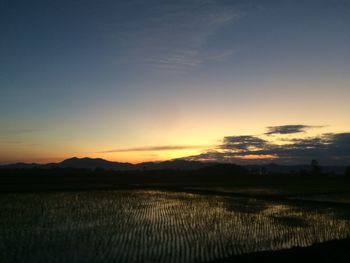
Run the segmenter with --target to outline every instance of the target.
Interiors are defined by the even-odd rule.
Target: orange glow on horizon
[[[240,156],[235,156],[238,158],[246,160],[261,159],[278,159],[278,157],[274,155],[244,155]]]

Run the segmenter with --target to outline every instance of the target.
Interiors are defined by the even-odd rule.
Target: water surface
[[[299,206],[250,198],[231,198],[219,196],[155,191],[137,191],[106,191],[67,193],[8,194],[0,195],[1,216],[0,221],[0,257],[7,262],[197,262],[208,261],[232,255],[267,250],[276,250],[298,246],[305,246],[328,240],[350,237],[350,218],[347,211],[340,207],[314,206]]]

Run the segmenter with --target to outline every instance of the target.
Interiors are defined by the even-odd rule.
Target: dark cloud
[[[103,151],[101,153],[121,152],[133,152],[152,151],[158,151],[175,150],[194,149],[199,149],[208,148],[208,146],[204,146],[184,145],[170,145],[166,146],[153,146],[141,147],[127,148],[115,149]]]
[[[261,148],[265,146],[266,146],[267,142],[264,140],[255,136],[246,135],[244,136],[230,136],[224,137],[223,142],[221,146],[222,149],[239,150],[247,150],[253,148]]]
[[[226,162],[249,163],[274,162],[284,164],[302,164],[309,163],[311,159],[318,159],[322,164],[333,165],[350,165],[350,133],[328,133],[313,137],[291,139],[287,144],[281,145],[270,143],[264,140],[254,136],[235,136],[225,137],[222,144],[216,151],[212,150],[203,153],[199,155],[187,157],[186,159],[194,160]],[[266,158],[258,158],[263,156]]]
[[[320,128],[324,126],[319,126],[301,125],[282,125],[280,126],[271,126],[267,127],[268,131],[264,134],[270,135],[275,134],[291,134],[304,132],[308,129],[313,128]]]

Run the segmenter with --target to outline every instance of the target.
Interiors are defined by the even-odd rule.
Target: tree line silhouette
[[[311,163],[311,169],[307,170],[302,170],[297,173],[293,172],[287,174],[273,173],[269,173],[265,166],[261,166],[245,167],[233,164],[215,164],[197,169],[188,170],[182,169],[169,169],[118,171],[99,168],[92,169],[70,168],[32,168],[28,169],[12,168],[4,168],[0,169],[0,191],[53,190],[100,189],[111,189],[124,187],[169,186],[194,186],[198,185],[215,186],[223,186],[233,184],[269,184],[286,183],[315,182],[319,180],[329,180],[326,178],[335,177],[322,172],[320,165],[315,159]],[[350,167],[346,169],[347,178],[350,178]]]

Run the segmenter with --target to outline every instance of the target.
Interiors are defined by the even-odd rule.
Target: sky
[[[265,0],[147,0],[98,0],[39,0],[33,1],[1,0],[0,8],[0,163],[25,162],[56,162],[73,156],[84,157],[97,157],[124,162],[158,161],[177,158],[234,162],[255,162],[308,163],[316,157],[326,164],[350,164],[350,0]]]

